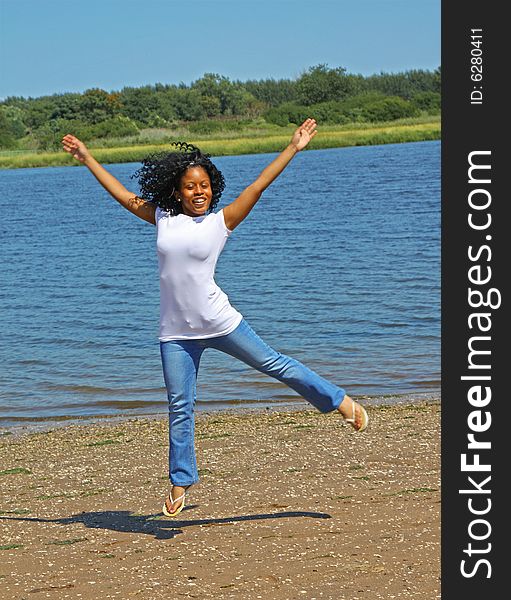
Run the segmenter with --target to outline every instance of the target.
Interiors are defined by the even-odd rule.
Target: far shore
[[[441,136],[440,116],[431,118],[410,119],[384,123],[370,124],[352,124],[340,126],[325,126],[320,129],[318,134],[310,145],[310,150],[325,149],[343,147],[438,140]],[[206,136],[187,140],[213,156],[223,156],[280,152],[289,142],[291,129],[280,134],[258,135],[235,135],[227,137],[216,137]],[[43,152],[1,151],[0,156],[0,169],[5,169],[80,165],[66,152]],[[169,142],[162,144],[131,145],[122,147],[90,147],[96,159],[104,164],[131,162],[139,162],[149,154],[169,149]]]
[[[21,598],[49,596],[61,598],[141,598],[153,600],[175,597],[214,599],[277,600],[363,598],[372,599],[405,598],[419,600],[440,598],[440,399],[411,403],[375,405],[370,398],[361,400],[367,407],[371,423],[364,433],[357,433],[336,414],[322,414],[306,406],[285,410],[230,411],[196,415],[196,443],[200,482],[189,490],[186,508],[175,519],[165,518],[160,510],[167,490],[168,425],[166,418],[133,418],[116,422],[106,420],[0,437],[0,479],[3,494],[0,503],[0,580],[5,597]]]

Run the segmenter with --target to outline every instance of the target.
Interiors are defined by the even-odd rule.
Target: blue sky
[[[398,72],[416,68],[433,70],[440,65],[440,0],[108,0],[0,0],[0,99],[10,96],[35,97],[54,93],[79,92],[95,87],[109,91],[155,83],[190,83],[208,72],[218,73],[231,79],[296,78],[310,66],[325,63],[332,67],[342,66],[352,73],[367,75],[382,72]]]

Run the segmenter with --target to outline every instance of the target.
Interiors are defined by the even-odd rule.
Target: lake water
[[[440,393],[440,141],[302,152],[265,193],[247,219],[232,234],[219,261],[215,280],[266,343],[296,358],[356,396]],[[155,227],[136,218],[111,199],[85,167],[0,170],[2,276],[0,291],[1,321],[0,366],[0,425],[10,425],[45,418],[162,413],[167,407],[160,362],[158,338],[159,298]],[[198,384],[198,408],[295,402],[300,398],[287,387],[214,350],[204,352]],[[215,160],[228,184],[218,207],[224,206],[258,175],[275,154],[220,157]],[[139,163],[106,166],[128,189],[138,192],[136,181],[130,178]]]

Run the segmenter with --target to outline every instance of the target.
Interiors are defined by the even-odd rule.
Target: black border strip
[[[509,470],[504,458],[510,453],[503,444],[509,398],[504,389],[504,375],[511,353],[508,347],[505,322],[509,295],[509,237],[505,211],[511,195],[504,187],[507,172],[505,161],[511,153],[503,147],[505,131],[510,131],[505,88],[509,86],[506,60],[511,54],[504,40],[503,2],[443,1],[442,8],[442,574],[442,598],[470,600],[508,596],[504,582],[505,536],[509,517],[502,514],[506,501],[504,491]],[[482,596],[489,592],[496,592],[494,596]]]

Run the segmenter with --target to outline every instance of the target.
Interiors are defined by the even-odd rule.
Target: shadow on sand
[[[25,522],[66,524],[81,523],[86,527],[93,529],[105,529],[119,532],[140,533],[154,536],[157,539],[170,539],[181,533],[188,527],[221,525],[230,523],[234,524],[239,522],[289,518],[302,518],[325,519],[331,518],[331,515],[324,513],[292,511],[251,515],[244,515],[219,518],[187,520],[162,518],[162,513],[143,515],[134,514],[129,511],[102,511],[98,512],[84,512],[68,517],[52,519],[33,517],[22,517],[0,516],[1,520],[12,520]],[[180,515],[195,507],[192,505],[185,508]]]

